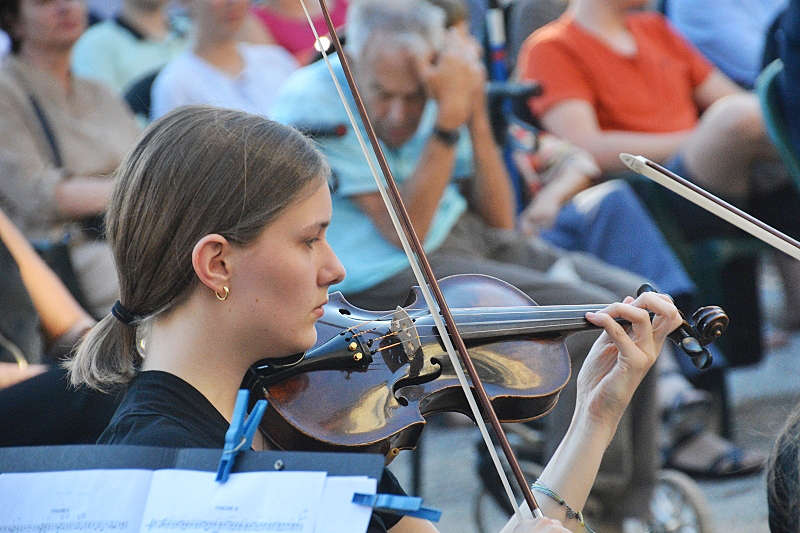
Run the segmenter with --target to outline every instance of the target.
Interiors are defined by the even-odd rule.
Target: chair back
[[[793,146],[786,125],[780,99],[778,83],[779,77],[783,69],[783,63],[781,59],[774,59],[761,73],[756,80],[755,89],[759,99],[765,126],[769,136],[779,153],[781,158],[798,187],[800,187],[800,159]]]

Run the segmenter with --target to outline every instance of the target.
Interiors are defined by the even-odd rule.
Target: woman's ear
[[[218,234],[207,234],[195,244],[192,253],[192,262],[193,268],[200,282],[216,293],[222,293],[223,287],[230,285],[231,269],[230,257],[232,250],[231,244],[222,236]]]

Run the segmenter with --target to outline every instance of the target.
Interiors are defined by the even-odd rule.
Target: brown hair
[[[771,533],[797,533],[800,529],[800,405],[791,414],[776,441],[770,457],[767,478],[767,496],[769,525]]]
[[[115,187],[106,217],[107,237],[114,254],[120,286],[120,301],[128,311],[145,320],[170,308],[185,298],[198,281],[193,270],[191,256],[194,244],[205,235],[216,232],[239,246],[248,244],[291,203],[312,190],[308,185],[323,183],[329,172],[326,162],[310,141],[295,130],[262,117],[242,112],[202,106],[187,106],[173,111],[151,125],[117,170]],[[128,382],[135,374],[142,360],[137,348],[135,326],[126,326],[109,314],[88,333],[67,365],[73,384],[86,384],[101,391]]]

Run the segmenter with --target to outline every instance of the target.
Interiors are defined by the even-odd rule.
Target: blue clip
[[[245,420],[249,391],[241,388],[238,393],[230,426],[225,435],[225,446],[218,467],[216,481],[223,483],[227,481],[236,456],[241,450],[250,448],[256,430],[266,409],[267,403],[264,399],[258,400],[250,414]]]
[[[382,493],[372,494],[354,493],[352,502],[359,505],[369,506],[376,510],[405,516],[409,516],[428,520],[432,522],[438,522],[441,517],[441,511],[435,509],[422,506],[422,498],[418,497]]]

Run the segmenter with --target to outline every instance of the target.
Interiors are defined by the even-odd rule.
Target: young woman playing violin
[[[69,365],[72,382],[103,390],[125,385],[128,391],[99,443],[192,447],[222,447],[240,384],[248,368],[258,360],[303,352],[316,342],[315,322],[322,316],[328,288],[346,274],[324,236],[332,214],[327,182],[328,166],[310,142],[292,129],[251,114],[205,107],[184,107],[153,123],[119,169],[107,221],[108,239],[114,250],[121,291],[119,303],[88,333]],[[572,509],[581,509],[592,485],[601,458],[634,391],[655,360],[666,335],[680,324],[679,313],[666,295],[647,293],[586,315],[586,320],[605,330],[589,353],[578,377],[578,400],[570,429],[539,481],[561,495]],[[503,531],[566,531],[557,519],[576,530],[583,527],[565,515],[565,508],[545,497],[539,498],[546,519],[529,522],[512,518]],[[375,514],[369,531],[389,530],[393,533],[437,531],[431,523],[414,518]],[[402,491],[388,471],[380,482],[379,491]],[[262,450],[270,445],[269,429],[263,427],[253,446]],[[631,323],[625,330],[615,319]]]

